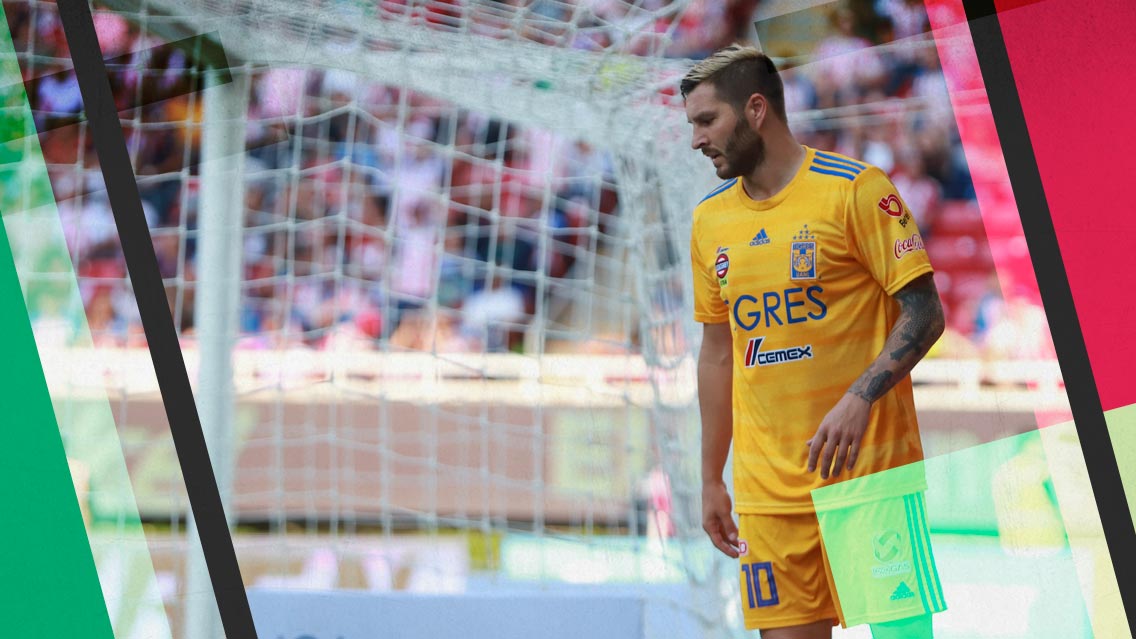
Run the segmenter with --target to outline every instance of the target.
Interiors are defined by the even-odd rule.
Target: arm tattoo
[[[894,385],[892,381],[893,373],[889,370],[882,370],[878,363],[874,363],[865,373],[860,376],[848,391],[862,398],[867,402],[872,403],[885,394]]]
[[[853,392],[870,402],[886,393],[891,387],[892,372],[887,370],[876,372],[872,370],[873,375],[869,379],[860,381],[853,387]]]
[[[892,335],[899,333],[901,340],[896,348],[889,353],[893,361],[900,362],[914,353],[919,359],[927,352],[941,334],[943,320],[941,303],[930,275],[919,278],[895,294],[895,298],[901,305],[901,314]],[[889,337],[889,344],[893,341]]]
[[[917,278],[893,296],[900,304],[900,316],[888,337],[884,350],[890,362],[881,355],[852,386],[848,391],[871,403],[879,399],[907,375],[914,366],[929,350],[942,333],[945,324],[940,300],[932,276],[928,274]]]

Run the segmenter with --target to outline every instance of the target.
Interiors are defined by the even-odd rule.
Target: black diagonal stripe
[[[254,639],[256,635],[251,613],[184,363],[130,161],[87,0],[59,0],[58,7],[91,130],[152,359],[221,618],[228,639]]]
[[[1109,551],[1130,628],[1136,628],[1136,581],[1122,578],[1126,573],[1120,558],[1136,545],[1136,535],[1103,411],[1052,222],[993,0],[964,1],[971,32],[999,138],[1061,369]]]

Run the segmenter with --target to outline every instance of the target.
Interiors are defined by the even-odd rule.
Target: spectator
[[[74,71],[58,63],[47,65],[42,76],[38,80],[36,93],[39,110],[36,119],[37,128],[41,130],[54,126],[56,121],[68,121],[81,113],[83,106],[79,84]]]
[[[436,251],[439,240],[439,220],[436,208],[424,200],[417,203],[407,220],[395,229],[395,259],[390,280],[390,289],[397,299],[397,313],[393,319],[396,326],[402,313],[408,310],[421,308],[434,294],[438,263]]]
[[[833,32],[819,43],[813,53],[813,58],[816,63],[815,73],[835,85],[839,90],[854,93],[881,86],[885,80],[887,70],[878,54],[870,48],[872,43],[863,37],[856,34],[855,14],[847,7],[838,7],[829,15]]]
[[[930,238],[935,224],[935,218],[942,200],[942,185],[927,174],[922,155],[914,148],[909,146],[901,149],[895,171],[892,176],[893,182],[910,209],[926,242]]]
[[[474,293],[465,301],[463,308],[461,333],[466,338],[476,343],[488,352],[497,352],[505,350],[509,347],[509,334],[525,316],[525,299],[519,291],[506,283],[502,277],[498,276],[489,278],[485,288]]]

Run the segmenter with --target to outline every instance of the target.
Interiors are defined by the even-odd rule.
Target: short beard
[[[764,140],[757,132],[753,130],[745,120],[739,118],[732,136],[727,142],[723,155],[726,161],[722,169],[725,173],[718,174],[721,179],[729,179],[749,175],[764,162],[765,156]]]

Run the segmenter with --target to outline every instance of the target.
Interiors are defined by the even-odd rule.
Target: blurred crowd
[[[246,142],[240,326],[243,347],[295,345],[447,351],[525,349],[524,334],[538,308],[564,315],[564,305],[539,300],[576,301],[620,209],[613,158],[587,144],[530,128],[520,128],[407,90],[368,83],[345,72],[280,68],[257,71],[252,80]],[[932,244],[949,212],[974,208],[974,193],[955,127],[943,75],[920,0],[879,0],[841,5],[829,15],[827,34],[805,51],[771,50],[785,69],[787,105],[803,143],[864,159],[888,171]],[[105,56],[123,56],[111,80],[174,318],[184,340],[194,338],[195,283],[204,267],[197,259],[202,101],[192,90],[178,50],[165,50],[159,65],[144,52],[163,43],[115,14],[99,12],[95,21]],[[139,345],[144,341],[92,143],[83,126],[69,124],[82,105],[54,4],[19,1],[4,4],[35,115],[92,334],[100,344]],[[613,0],[528,2],[527,38],[560,46],[652,53],[661,42],[666,56],[698,58],[752,33],[758,0],[696,1],[678,17],[640,19],[669,1],[636,2],[645,12]],[[987,250],[979,242],[960,270],[982,283],[949,300],[953,356],[980,353],[987,335],[1016,334],[1004,325],[1020,315],[1004,311]],[[507,34],[509,4],[448,1],[378,3],[391,15],[403,11],[439,28],[459,22],[488,35]],[[183,95],[137,106],[143,84]],[[155,77],[136,72],[143,65],[175,69]],[[619,41],[631,26],[646,36]],[[573,8],[589,6],[583,20]]]

